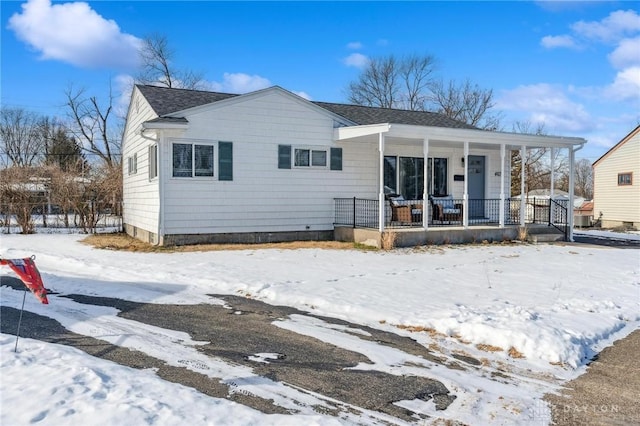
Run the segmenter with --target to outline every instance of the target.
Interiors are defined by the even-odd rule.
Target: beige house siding
[[[594,219],[601,219],[603,227],[614,227],[624,225],[630,225],[640,229],[640,125],[619,143],[593,164],[594,178]],[[632,173],[632,185],[618,185],[618,177],[619,173]]]

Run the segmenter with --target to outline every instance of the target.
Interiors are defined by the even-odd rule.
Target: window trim
[[[435,182],[435,160],[445,160],[446,168],[444,187],[449,194],[451,190],[450,173],[450,158],[445,156],[429,156],[427,159],[427,173],[431,173],[427,178],[427,196],[432,196]],[[384,185],[397,192],[394,192],[400,194],[404,191],[400,186],[401,182],[400,181],[401,174],[400,169],[403,158],[416,159],[425,159],[423,157],[400,155],[384,155],[384,167],[387,168],[387,164],[391,167],[393,167],[393,177],[394,181],[393,188],[385,183]],[[391,175],[384,174],[385,181]],[[393,159],[393,164],[387,162],[389,159]],[[434,196],[442,196],[440,193]]]
[[[292,168],[299,169],[329,169],[330,147],[321,146],[299,145],[291,145],[292,153],[291,157],[292,163]],[[308,151],[308,165],[300,165],[296,164],[297,160],[297,151]],[[314,153],[324,153],[324,165],[314,165]]]
[[[134,155],[128,157],[128,175],[132,175],[137,174],[137,153],[132,154]]]
[[[617,185],[620,186],[632,186],[633,184],[633,172],[624,172],[622,173],[618,173],[617,178]],[[627,183],[625,178],[628,176],[628,181]]]
[[[158,178],[158,144],[153,144],[148,146],[149,166],[149,180],[152,180]]]
[[[171,170],[170,175],[170,179],[212,180],[219,180],[219,144],[222,141],[216,140],[192,139],[173,138],[169,139],[170,147],[170,166]],[[173,154],[174,144],[183,145],[191,145],[191,176],[174,176],[175,171]],[[211,165],[213,170],[211,175],[196,175],[195,152],[195,145],[200,146],[209,146],[213,147],[213,156]]]

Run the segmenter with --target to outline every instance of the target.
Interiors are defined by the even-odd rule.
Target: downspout
[[[551,149],[550,167],[551,171],[550,180],[550,197],[549,206],[550,210],[549,223],[550,226],[552,224],[555,217],[554,212],[554,202],[553,202],[555,194],[555,182],[554,178],[555,162],[555,149],[553,146]]]
[[[463,202],[463,227],[468,229],[469,208],[468,197],[468,170],[469,142],[465,140],[464,145],[464,169]]]
[[[423,196],[422,217],[423,227],[426,231],[428,228],[428,220],[430,216],[428,214],[429,209],[428,194],[428,162],[429,142],[429,138],[424,138],[423,141]]]
[[[523,229],[525,227],[526,219],[526,200],[527,194],[525,194],[525,185],[526,175],[525,171],[526,157],[526,146],[522,145],[520,150],[521,164],[521,184],[520,215],[520,225]]]
[[[384,232],[385,212],[385,205],[384,182],[384,154],[385,138],[382,132],[379,135],[379,199],[379,207],[378,216],[379,225],[378,229],[380,233]]]
[[[568,238],[570,242],[574,242],[573,233],[574,219],[573,215],[574,197],[574,179],[575,157],[575,153],[583,148],[585,141],[576,148],[570,147],[570,163],[569,186],[569,204],[567,213],[568,217],[568,221],[569,233]]]
[[[158,202],[159,200],[158,209],[158,245],[164,245],[164,210],[163,206],[164,202],[164,182],[161,164],[161,154],[160,143],[161,137],[159,136],[155,138],[144,134],[145,129],[141,126],[140,136],[145,139],[155,142],[157,145],[157,165],[156,163],[158,178]]]
[[[500,210],[499,215],[499,227],[504,229],[505,223],[505,163],[506,149],[505,144],[501,144],[500,148],[501,164],[501,168],[500,175],[501,179],[500,190],[500,199],[499,206]]]

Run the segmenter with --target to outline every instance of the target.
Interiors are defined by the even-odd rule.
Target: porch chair
[[[420,200],[405,200],[401,195],[396,197],[390,197],[389,199],[392,215],[391,222],[409,223],[418,223],[422,221],[423,207]]]
[[[451,195],[449,195],[442,197],[431,197],[432,209],[432,220],[442,222],[462,222],[463,218],[463,204],[455,202]]]

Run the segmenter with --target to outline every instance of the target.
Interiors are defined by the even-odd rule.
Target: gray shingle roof
[[[437,113],[422,111],[415,111],[373,107],[321,102],[312,102],[323,108],[348,119],[360,125],[365,125],[383,123],[389,123],[413,125],[455,128],[470,129],[477,129],[465,123],[447,117],[441,114]]]
[[[402,110],[333,103],[321,102],[312,102],[312,103],[359,125],[387,123],[469,129],[477,129],[460,121],[451,119],[441,114],[430,112]],[[220,101],[226,99],[234,97],[239,95],[225,93],[171,88],[142,85],[136,85],[159,117],[186,109]]]
[[[234,97],[239,95],[206,91],[180,89],[143,85],[136,85],[158,116],[162,116],[186,109],[216,102],[229,98]]]

